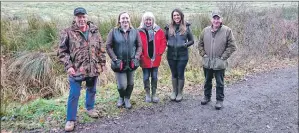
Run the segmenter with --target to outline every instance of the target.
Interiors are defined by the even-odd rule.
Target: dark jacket
[[[218,30],[213,33],[211,25],[205,28],[204,28],[200,36],[198,47],[199,47],[199,52],[201,56],[208,55],[203,58],[203,67],[210,69],[217,70],[225,69],[228,65],[227,60],[236,49],[235,38],[234,38],[232,30],[228,27],[224,25],[222,25]]]
[[[140,36],[137,30],[131,27],[128,31],[124,32],[122,29],[122,28],[117,27],[110,30],[110,31],[107,37],[106,46],[107,52],[112,61],[119,60],[123,61],[124,65],[123,67],[124,67],[123,71],[131,70],[129,64],[130,66],[130,61],[133,59],[140,59],[140,57],[142,50],[142,46]]]
[[[99,76],[100,72],[101,66],[105,66],[106,61],[105,54],[105,49],[103,44],[102,43],[102,39],[98,29],[93,23],[89,21],[88,24],[89,27],[88,32],[88,39],[86,40],[81,32],[75,22],[73,22],[72,26],[61,31],[60,35],[60,39],[58,51],[57,55],[58,55],[60,61],[64,64],[66,72],[70,67],[73,67],[76,73],[76,76],[89,77]]]
[[[180,36],[180,31],[178,30],[175,31],[175,35],[171,36],[168,31],[169,31],[169,27],[168,24],[165,28],[166,37],[167,41],[167,48],[168,46],[167,53],[167,59],[170,60],[188,60],[189,58],[188,51],[188,47],[194,44],[193,35],[191,31],[190,26],[192,24],[186,23],[186,29],[187,27],[185,34],[181,35]]]

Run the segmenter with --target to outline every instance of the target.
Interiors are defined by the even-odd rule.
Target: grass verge
[[[21,104],[11,103],[7,109],[9,113],[1,118],[1,128],[6,130],[17,131],[38,129],[42,129],[47,131],[56,129],[60,129],[64,127],[66,116],[66,109],[67,95],[58,98],[52,99],[38,99],[31,102],[23,105]],[[116,107],[116,104],[118,97],[117,87],[115,83],[110,83],[103,86],[97,85],[96,102],[95,107],[99,112],[101,117],[115,117],[122,113],[126,113],[126,109],[122,108],[120,109]],[[267,71],[283,67],[294,66],[297,62],[297,60],[292,60],[288,59],[280,60],[273,58],[262,64],[257,66],[249,67],[247,69],[241,68],[230,69],[226,71],[225,81],[225,85],[233,84],[238,81],[243,80],[246,75],[252,74],[258,72]],[[187,81],[185,87],[185,93],[192,95],[203,95],[203,83],[204,79],[200,66],[198,69],[194,69],[191,71],[187,71],[185,76]],[[138,83],[134,89],[131,102],[132,100],[133,109],[137,109],[143,107],[152,106],[152,103],[147,103],[143,102],[145,93],[142,87],[142,84]],[[162,74],[158,84],[159,91],[157,92],[161,102],[158,104],[163,104],[169,100],[168,95],[171,90],[171,84],[170,78],[165,78]],[[77,117],[78,123],[90,123],[96,120],[89,117],[84,113],[85,92],[82,88],[80,97]],[[136,73],[135,78],[139,76]],[[140,79],[136,79],[137,81],[140,82]],[[141,71],[139,68],[137,71]],[[85,86],[83,83],[83,89]]]

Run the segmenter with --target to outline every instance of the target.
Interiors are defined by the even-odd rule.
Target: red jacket
[[[148,47],[147,36],[144,30],[145,29],[139,29],[140,36],[142,41],[142,53],[140,59],[140,63],[142,68],[150,68],[157,67],[159,66],[161,61],[162,55],[164,52],[166,48],[166,45],[167,41],[165,35],[163,31],[159,26],[155,26],[154,31],[155,35],[154,36],[154,48],[153,55],[153,59],[152,61],[148,54]]]

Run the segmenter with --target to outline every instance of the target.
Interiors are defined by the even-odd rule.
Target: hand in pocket
[[[132,59],[130,62],[130,68],[134,70],[138,68],[140,65],[139,60],[135,58],[136,59]]]

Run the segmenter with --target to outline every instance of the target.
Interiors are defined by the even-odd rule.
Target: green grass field
[[[184,12],[186,16],[199,13],[208,13],[219,6],[228,6],[231,4],[227,2],[2,2],[1,9],[1,17],[20,18],[24,18],[31,14],[37,14],[41,16],[44,20],[56,19],[65,20],[72,19],[73,13],[74,8],[81,6],[86,8],[90,18],[95,19],[100,19],[104,20],[112,17],[116,17],[119,13],[123,11],[127,11],[134,14],[141,15],[146,11],[150,11],[154,13],[154,15],[165,16],[169,21],[171,11],[175,8],[180,8]],[[247,6],[245,7],[252,8],[263,9],[273,7],[292,6],[296,6],[296,2],[235,2],[238,4],[243,4]]]

